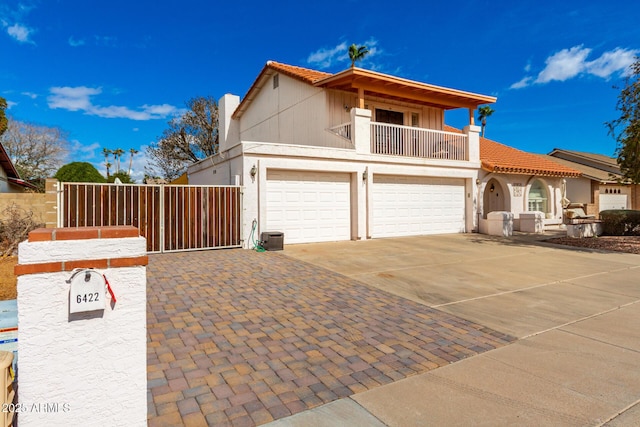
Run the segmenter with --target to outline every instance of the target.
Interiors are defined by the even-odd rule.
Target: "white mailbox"
[[[74,313],[85,312],[99,310],[104,310],[106,301],[105,292],[106,283],[103,275],[92,269],[84,269],[75,271],[71,277],[67,282],[70,283],[69,312]]]

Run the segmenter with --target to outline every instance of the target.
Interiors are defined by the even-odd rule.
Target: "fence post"
[[[58,205],[58,191],[61,190],[60,186],[61,186],[60,182],[52,178],[47,178],[45,182],[45,212],[44,219],[46,228],[53,228],[61,226],[58,222],[58,217],[60,208]]]

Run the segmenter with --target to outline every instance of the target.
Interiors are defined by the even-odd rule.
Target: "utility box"
[[[270,251],[276,251],[283,250],[284,236],[284,232],[262,232],[261,235],[262,246],[265,250]]]

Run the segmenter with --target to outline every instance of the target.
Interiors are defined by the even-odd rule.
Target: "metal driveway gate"
[[[121,184],[61,183],[62,190],[59,194],[58,203],[58,227],[69,227],[131,225],[138,227],[142,236],[146,237],[148,253],[221,248],[242,247],[241,219],[242,205],[242,192],[240,186],[151,185]]]

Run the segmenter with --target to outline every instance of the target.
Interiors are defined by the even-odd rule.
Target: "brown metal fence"
[[[141,235],[147,238],[147,252],[163,252],[238,247],[242,246],[241,225],[242,199],[240,186],[204,186],[111,184],[62,183],[58,204],[59,219],[58,226],[65,227],[132,225],[139,228]]]

